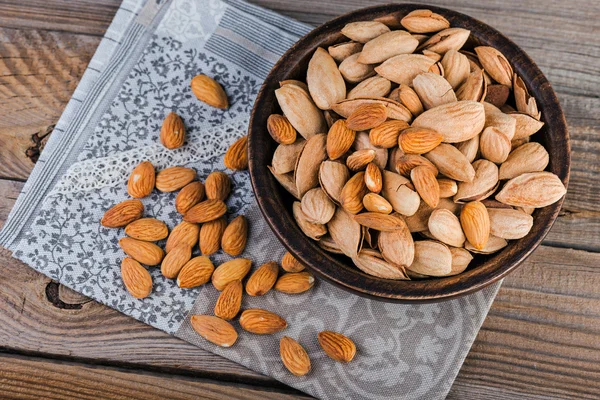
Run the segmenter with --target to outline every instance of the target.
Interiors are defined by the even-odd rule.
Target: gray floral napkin
[[[229,144],[245,133],[252,104],[262,82],[280,55],[312,27],[238,0],[175,0],[168,2],[153,0],[124,0],[0,234],[0,244],[12,250],[15,257],[66,286],[148,324],[323,399],[440,399],[445,397],[485,317],[500,284],[457,300],[425,305],[402,305],[366,300],[319,281],[311,291],[294,297],[275,292],[259,298],[245,298],[243,306],[266,308],[284,316],[290,325],[283,333],[265,337],[242,332],[238,341],[231,349],[218,348],[195,334],[188,323],[191,313],[211,313],[218,294],[211,285],[189,290],[180,290],[173,281],[165,279],[157,268],[150,269],[155,283],[152,295],[140,301],[127,294],[120,279],[120,262],[123,256],[117,244],[122,232],[101,227],[98,222],[106,209],[127,197],[126,182],[130,170],[141,161],[150,160],[158,169],[181,164],[195,169],[202,180],[213,170],[226,170],[221,159]],[[249,218],[250,240],[243,256],[252,259],[256,267],[267,261],[279,260],[285,251],[262,219],[253,197],[247,172],[231,174],[235,187],[227,204],[233,215],[244,214]],[[288,373],[279,360],[278,341],[283,334],[296,338],[307,348],[314,367],[306,377],[295,377]],[[231,106],[228,110],[216,110],[196,101],[189,89],[189,80],[200,72],[215,77],[226,89]],[[353,363],[338,364],[323,354],[315,338],[318,332],[325,329],[343,332],[355,341],[359,350]],[[185,147],[170,152],[158,144],[157,138],[162,120],[172,110],[183,116],[189,135]],[[181,220],[174,208],[174,194],[154,194],[143,200],[147,215],[164,221],[172,228]],[[217,264],[229,258],[219,253],[212,259]]]

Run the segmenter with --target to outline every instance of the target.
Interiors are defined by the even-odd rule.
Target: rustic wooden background
[[[563,210],[546,241],[522,267],[506,279],[450,393],[450,399],[547,399],[551,398],[588,399],[600,397],[600,2],[594,0],[550,1],[494,0],[484,2],[460,0],[432,0],[428,2],[462,11],[497,28],[525,49],[544,71],[558,93],[568,121],[573,151],[571,182]],[[278,382],[188,344],[68,290],[10,257],[10,252],[0,248],[0,398],[199,398],[292,399],[306,396]],[[5,220],[38,155],[65,106],[118,7],[120,0],[0,0],[0,226]],[[318,24],[337,15],[378,1],[344,0],[254,0],[259,4],[311,24]]]

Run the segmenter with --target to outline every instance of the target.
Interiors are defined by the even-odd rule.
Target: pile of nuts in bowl
[[[479,46],[470,51],[462,48],[471,34],[467,29],[452,28],[445,18],[429,10],[414,10],[401,20],[402,29],[393,30],[379,21],[350,22],[341,31],[348,41],[325,48],[317,48],[309,62],[305,81],[283,80],[275,94],[282,113],[268,117],[267,130],[278,144],[269,169],[278,182],[294,197],[293,215],[302,232],[328,251],[348,256],[359,269],[368,274],[387,279],[411,279],[450,276],[464,272],[473,258],[473,253],[492,254],[507,246],[508,241],[526,237],[533,225],[532,211],[558,202],[567,191],[559,177],[545,170],[549,162],[549,153],[541,144],[529,139],[544,126],[535,100],[503,54],[490,46]]]

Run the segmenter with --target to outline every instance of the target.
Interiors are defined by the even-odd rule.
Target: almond
[[[356,214],[362,210],[363,206],[362,199],[368,192],[367,188],[364,181],[364,172],[358,172],[346,182],[339,196],[341,208],[352,214]]]
[[[360,131],[374,128],[382,124],[387,118],[387,107],[380,103],[373,103],[369,104],[365,104],[359,107],[349,115],[346,122],[348,129],[351,129],[355,131]]]
[[[274,288],[277,291],[282,292],[288,294],[297,294],[302,293],[310,289],[314,284],[314,278],[312,274],[308,272],[298,272],[296,273],[286,273],[279,277],[276,282]]]
[[[374,193],[369,193],[363,197],[363,205],[368,211],[373,212],[387,214],[392,213],[393,209],[390,203],[386,199],[379,195]]]
[[[135,198],[142,198],[150,195],[155,185],[155,170],[153,165],[148,161],[144,161],[134,168],[128,180],[127,190],[129,195]]]
[[[227,109],[229,105],[228,104],[227,96],[222,86],[213,79],[205,75],[201,74],[194,77],[191,81],[191,89],[195,96],[201,101],[213,107],[223,109]]]
[[[281,331],[287,327],[287,322],[280,316],[272,312],[261,309],[249,309],[242,312],[239,321],[242,328],[248,332],[256,334],[272,334]]]
[[[464,101],[468,100],[475,101],[479,102],[484,100],[486,96],[487,92],[487,85],[485,79],[485,73],[482,69],[477,69],[469,74],[466,79],[456,90],[456,96],[459,101]]]
[[[402,217],[398,224],[398,228],[396,230],[388,232],[380,232],[378,239],[378,246],[381,252],[382,257],[388,262],[404,268],[412,264],[414,259],[414,242],[410,230]]]
[[[370,140],[373,145],[384,148],[391,148],[398,145],[398,137],[401,131],[410,127],[405,121],[397,120],[389,120],[370,130],[369,137]]]
[[[270,172],[273,176],[284,189],[294,197],[300,201],[300,197],[293,174],[294,173],[279,174],[274,170],[272,166],[267,166]]]
[[[242,297],[242,284],[240,280],[236,280],[227,284],[223,291],[220,294],[217,300],[214,310],[214,315],[225,320],[232,320],[239,312],[241,307]]]
[[[440,75],[435,73],[427,72],[416,76],[413,81],[413,89],[418,95],[425,109],[430,109],[444,104],[456,102],[457,98],[452,87],[448,81]],[[436,66],[440,64],[437,62]]]
[[[190,320],[191,325],[196,332],[205,339],[218,346],[227,348],[232,346],[236,342],[238,335],[233,326],[229,323],[215,316],[201,315],[193,315]]]
[[[306,79],[310,94],[317,107],[323,110],[329,110],[333,105],[346,98],[346,85],[335,61],[327,51],[320,47],[318,47],[313,54],[307,68]]]
[[[513,69],[507,59],[501,52],[490,46],[479,46],[474,49],[478,57],[480,62],[487,73],[497,82],[510,88],[512,88]]]
[[[404,222],[400,216],[396,214],[391,214],[391,215],[375,212],[366,212],[354,216],[354,220],[363,226],[380,231],[394,231],[402,228],[403,222]]]
[[[162,192],[172,192],[182,188],[194,180],[196,176],[196,172],[192,168],[176,167],[167,168],[157,173],[155,185],[158,190]]]
[[[472,182],[475,177],[475,171],[473,167],[462,153],[455,147],[446,143],[442,143],[432,150],[424,155],[432,164],[439,169],[439,172],[452,179],[463,182]]]
[[[193,288],[207,283],[211,278],[212,274],[214,271],[214,267],[210,259],[204,256],[199,256],[191,259],[182,267],[177,277],[177,285],[181,288]]]
[[[218,251],[221,247],[221,240],[224,232],[227,226],[227,222],[225,217],[222,217],[215,220],[204,223],[200,229],[199,238],[199,245],[201,253],[206,256],[210,255]]]
[[[349,99],[369,97],[384,97],[390,92],[391,88],[391,82],[383,77],[378,76],[374,76],[364,80],[356,85],[353,89],[348,92],[347,98]]]
[[[339,203],[339,196],[344,186],[350,177],[350,173],[347,167],[343,163],[328,161],[321,162],[319,169],[319,181],[321,187],[334,202]]]
[[[295,143],[288,145],[280,144],[275,150],[272,160],[272,167],[277,173],[282,174],[293,172],[296,168],[297,163],[306,143],[305,139],[298,139]]]
[[[482,200],[490,196],[498,187],[498,167],[490,161],[484,159],[480,159],[472,163],[472,165],[475,171],[475,176],[472,182],[460,182],[458,185],[458,189],[454,197],[454,202],[466,202],[478,200]]]
[[[376,154],[375,150],[371,149],[361,149],[363,150],[358,150],[351,154],[346,160],[346,164],[351,171],[358,171],[366,168],[367,165],[372,162],[375,158]]]
[[[324,191],[320,188],[315,188],[308,191],[302,198],[301,203],[302,210],[309,222],[320,224],[326,224],[332,218],[335,211],[335,206]]]
[[[199,181],[195,181],[188,184],[184,187],[181,190],[178,194],[175,201],[175,207],[177,211],[181,214],[185,214],[190,208],[198,203],[204,199],[205,193],[205,189],[203,184]]]
[[[165,247],[166,253],[170,252],[173,248],[182,243],[189,245],[191,247],[195,246],[198,241],[200,227],[196,224],[184,221],[173,228],[167,240]]]
[[[431,169],[425,166],[419,166],[411,170],[411,180],[420,196],[430,207],[435,208],[438,204],[440,196],[440,188],[437,180]]]
[[[466,141],[453,144],[467,159],[472,164],[479,155],[479,140],[480,136],[478,135]]]
[[[439,31],[450,27],[450,23],[443,16],[426,9],[422,9],[418,10],[415,10],[409,13],[400,21],[403,27],[407,29],[408,31],[418,33],[430,33]]]
[[[327,154],[331,160],[336,160],[346,153],[351,147],[354,142],[356,133],[354,130],[348,128],[345,120],[340,119],[333,124],[329,130],[326,140],[326,146]]]
[[[232,256],[237,256],[242,253],[246,246],[248,234],[248,225],[247,220],[244,215],[239,215],[229,223],[222,236],[221,241],[221,248],[228,254]]]
[[[183,121],[179,115],[174,112],[170,112],[164,120],[161,128],[160,135],[160,140],[164,147],[170,149],[174,149],[183,146],[185,139],[186,134],[184,125]]]
[[[301,86],[288,84],[283,86],[275,91],[276,98],[284,114],[292,125],[303,138],[307,139],[315,135],[326,131],[327,125],[322,112],[314,103],[307,90],[303,89]]]
[[[414,120],[412,126],[431,129],[435,131],[443,136],[443,141],[447,143],[453,143],[465,141],[477,135],[483,130],[486,120],[484,108],[482,104],[474,101],[457,101],[443,104],[425,111]]]
[[[380,97],[378,98],[363,98],[347,99],[340,102],[335,105],[332,110],[341,116],[347,118],[359,108],[368,104],[381,104],[387,108],[387,118],[397,120],[402,120],[407,122],[411,120],[412,116],[408,110],[408,109],[398,102],[387,98]]]
[[[374,21],[360,21],[346,24],[341,31],[342,34],[350,39],[360,43],[365,43],[379,36],[384,33],[391,31],[387,26],[380,22]]]
[[[419,43],[417,39],[416,39],[406,31],[398,30],[387,32],[371,40],[364,45],[357,62],[365,64],[378,64],[394,56],[402,54],[411,54],[417,47]]]
[[[153,284],[151,274],[138,262],[131,258],[124,258],[121,265],[121,273],[123,282],[131,295],[136,298],[142,299],[150,295]]]
[[[187,262],[190,261],[191,257],[192,250],[191,246],[185,243],[180,243],[169,252],[164,258],[161,265],[161,272],[166,278],[171,279],[176,278],[180,271]]]
[[[138,200],[126,200],[117,204],[106,211],[101,221],[102,226],[110,228],[116,228],[125,226],[134,221],[142,217],[144,209],[143,204]]]
[[[351,42],[345,42],[336,44],[328,47],[328,52],[337,62],[341,62],[345,59],[354,54],[359,53],[362,49],[362,44],[357,42],[349,41]]]
[[[169,233],[168,228],[165,223],[153,218],[142,218],[127,225],[124,232],[130,237],[138,240],[151,241],[151,242],[165,239]]]
[[[438,179],[438,185],[440,189],[440,198],[447,198],[452,197],[457,194],[458,186],[456,182],[456,181],[449,179],[444,178],[442,179]]]
[[[450,83],[451,87],[455,90],[459,88],[463,82],[465,82],[469,76],[470,72],[470,65],[467,57],[463,54],[455,50],[449,50],[444,56],[441,62],[444,69],[444,78]]]
[[[242,280],[249,272],[251,265],[251,261],[243,258],[238,258],[225,262],[216,268],[212,276],[212,283],[215,288],[220,291],[224,289],[227,284],[236,280]]]
[[[395,170],[402,176],[409,177],[412,170],[413,169],[419,166],[424,166],[430,169],[433,174],[436,175],[438,174],[438,168],[430,161],[426,158],[422,156],[414,154],[404,154],[398,158],[394,166]]]
[[[419,74],[427,72],[431,66],[436,62],[425,55],[419,54],[401,54],[388,59],[374,69],[381,76],[395,83],[407,85],[412,85],[413,79]]]
[[[367,166],[365,172],[364,178],[365,184],[370,191],[374,193],[379,193],[382,188],[382,175],[380,169],[375,163],[371,162]]]
[[[555,174],[548,172],[533,172],[531,173],[525,173],[515,178],[509,180],[495,197],[499,201],[506,204],[518,207],[533,207],[538,208],[550,205],[560,200],[566,194],[566,188],[560,179]]]
[[[306,144],[299,157],[295,171],[294,176],[299,197],[302,198],[307,191],[318,185],[319,181],[319,168],[321,163],[327,158],[326,149],[327,134],[317,134],[308,139]]]
[[[305,266],[298,261],[291,253],[287,252],[286,252],[283,257],[281,261],[281,265],[283,269],[287,272],[300,272],[304,270]]]
[[[442,55],[451,50],[460,50],[470,36],[470,31],[462,28],[447,28],[430,37],[419,49],[423,49],[435,52]]]
[[[219,218],[224,215],[227,211],[227,207],[223,201],[219,200],[213,200],[209,199],[199,203],[194,206],[183,216],[183,220],[187,222],[196,223],[203,223],[207,222],[212,221]]]
[[[505,239],[519,239],[527,235],[533,226],[533,217],[519,210],[496,208],[498,209],[488,209],[488,211],[490,222],[490,234]]]
[[[452,254],[446,245],[438,242],[427,240],[417,241],[414,244],[415,249],[414,262],[406,268],[413,272],[429,276],[445,276],[451,272],[452,260]]]
[[[503,163],[507,158],[511,149],[511,141],[499,129],[490,126],[486,128],[480,136],[480,144],[479,142],[481,156],[486,159],[497,164]]]
[[[361,226],[353,219],[351,215],[342,208],[338,207],[333,217],[327,225],[330,234],[333,240],[342,252],[351,258],[356,257],[362,238],[362,233]]]
[[[314,240],[318,240],[327,233],[327,229],[325,225],[321,224],[315,223],[310,222],[307,217],[302,210],[301,202],[294,202],[292,207],[293,215],[298,225],[304,234]]]
[[[224,157],[224,165],[228,168],[232,170],[244,170],[248,168],[247,141],[247,136],[242,136],[231,145],[227,151]]]
[[[352,259],[356,266],[359,269],[367,274],[381,278],[386,279],[403,280],[407,280],[408,278],[403,267],[390,263],[381,258],[380,254],[375,250],[368,252],[364,249],[359,252],[357,256]]]
[[[406,84],[401,84],[398,89],[398,98],[399,102],[403,104],[411,113],[415,117],[419,116],[424,110],[423,104],[418,96],[414,90]]]
[[[458,247],[462,247],[465,241],[465,236],[462,229],[461,224],[457,216],[447,209],[434,209],[428,221],[428,229],[434,238],[450,246]]]
[[[150,242],[142,241],[126,237],[119,240],[119,244],[123,251],[129,256],[140,263],[151,266],[159,264],[162,260],[164,256],[163,250],[155,244]]]
[[[269,262],[262,265],[251,275],[246,284],[246,292],[251,296],[261,296],[267,293],[276,283],[278,274],[278,266],[276,262]]]
[[[291,144],[295,142],[297,137],[295,129],[286,117],[282,115],[278,114],[273,114],[268,117],[267,122],[267,129],[272,138],[278,143],[283,144]]]
[[[310,359],[305,349],[296,341],[289,337],[285,336],[280,339],[280,356],[286,368],[295,376],[304,376],[310,371],[311,367]]]
[[[318,340],[320,345],[326,354],[335,361],[346,363],[351,362],[356,353],[356,346],[349,338],[339,333],[331,331],[323,331],[318,334]]]
[[[473,257],[466,249],[461,248],[451,247],[450,249],[452,256],[452,266],[451,271],[448,276],[456,275],[465,271],[471,261],[472,261]]]
[[[460,216],[460,221],[465,235],[467,239],[476,249],[480,250],[485,247],[490,235],[490,221],[488,212],[485,206],[479,200],[465,204],[463,207]]]
[[[429,152],[439,145],[443,140],[443,136],[431,129],[416,127],[418,128],[409,128],[402,131],[398,138],[398,144],[404,153],[413,154],[421,154]]]
[[[219,171],[212,171],[207,177],[205,182],[205,186],[206,196],[208,199],[225,201],[229,195],[231,190],[231,181],[229,177],[226,173]]]
[[[408,216],[413,215],[418,209],[420,202],[420,197],[416,192],[408,188],[407,185],[410,182],[405,178],[399,175],[389,171],[383,171],[383,186],[381,194],[392,206],[395,211],[403,215]]]
[[[543,171],[547,166],[549,162],[549,155],[546,149],[540,144],[536,142],[531,142],[520,146],[509,154],[505,162],[500,166],[499,173],[499,179],[512,179],[524,173],[537,172]]]
[[[472,253],[483,254],[491,254],[496,252],[507,246],[508,242],[504,239],[500,238],[490,235],[488,241],[484,247],[480,249],[475,248],[469,241],[465,242],[465,249]]]

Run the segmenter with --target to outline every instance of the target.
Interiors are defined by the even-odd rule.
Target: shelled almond
[[[359,269],[383,278],[404,279],[454,275],[467,269],[474,253],[490,254],[505,247],[508,240],[518,240],[528,234],[535,220],[532,210],[550,205],[560,200],[566,192],[562,180],[547,170],[550,156],[542,144],[528,141],[544,126],[536,101],[504,55],[490,46],[464,47],[470,34],[468,30],[452,26],[444,17],[429,10],[414,10],[390,26],[378,21],[349,22],[340,32],[349,40],[323,49],[318,47],[310,60],[305,83],[284,84],[275,94],[282,112],[269,117],[269,131],[279,145],[269,168],[276,178],[299,202],[294,204],[294,217],[304,233],[327,249],[347,255]],[[294,141],[281,139],[292,137],[288,123],[304,137]],[[484,202],[492,199],[504,208],[488,208]],[[283,274],[275,286],[275,290],[289,277]]]

